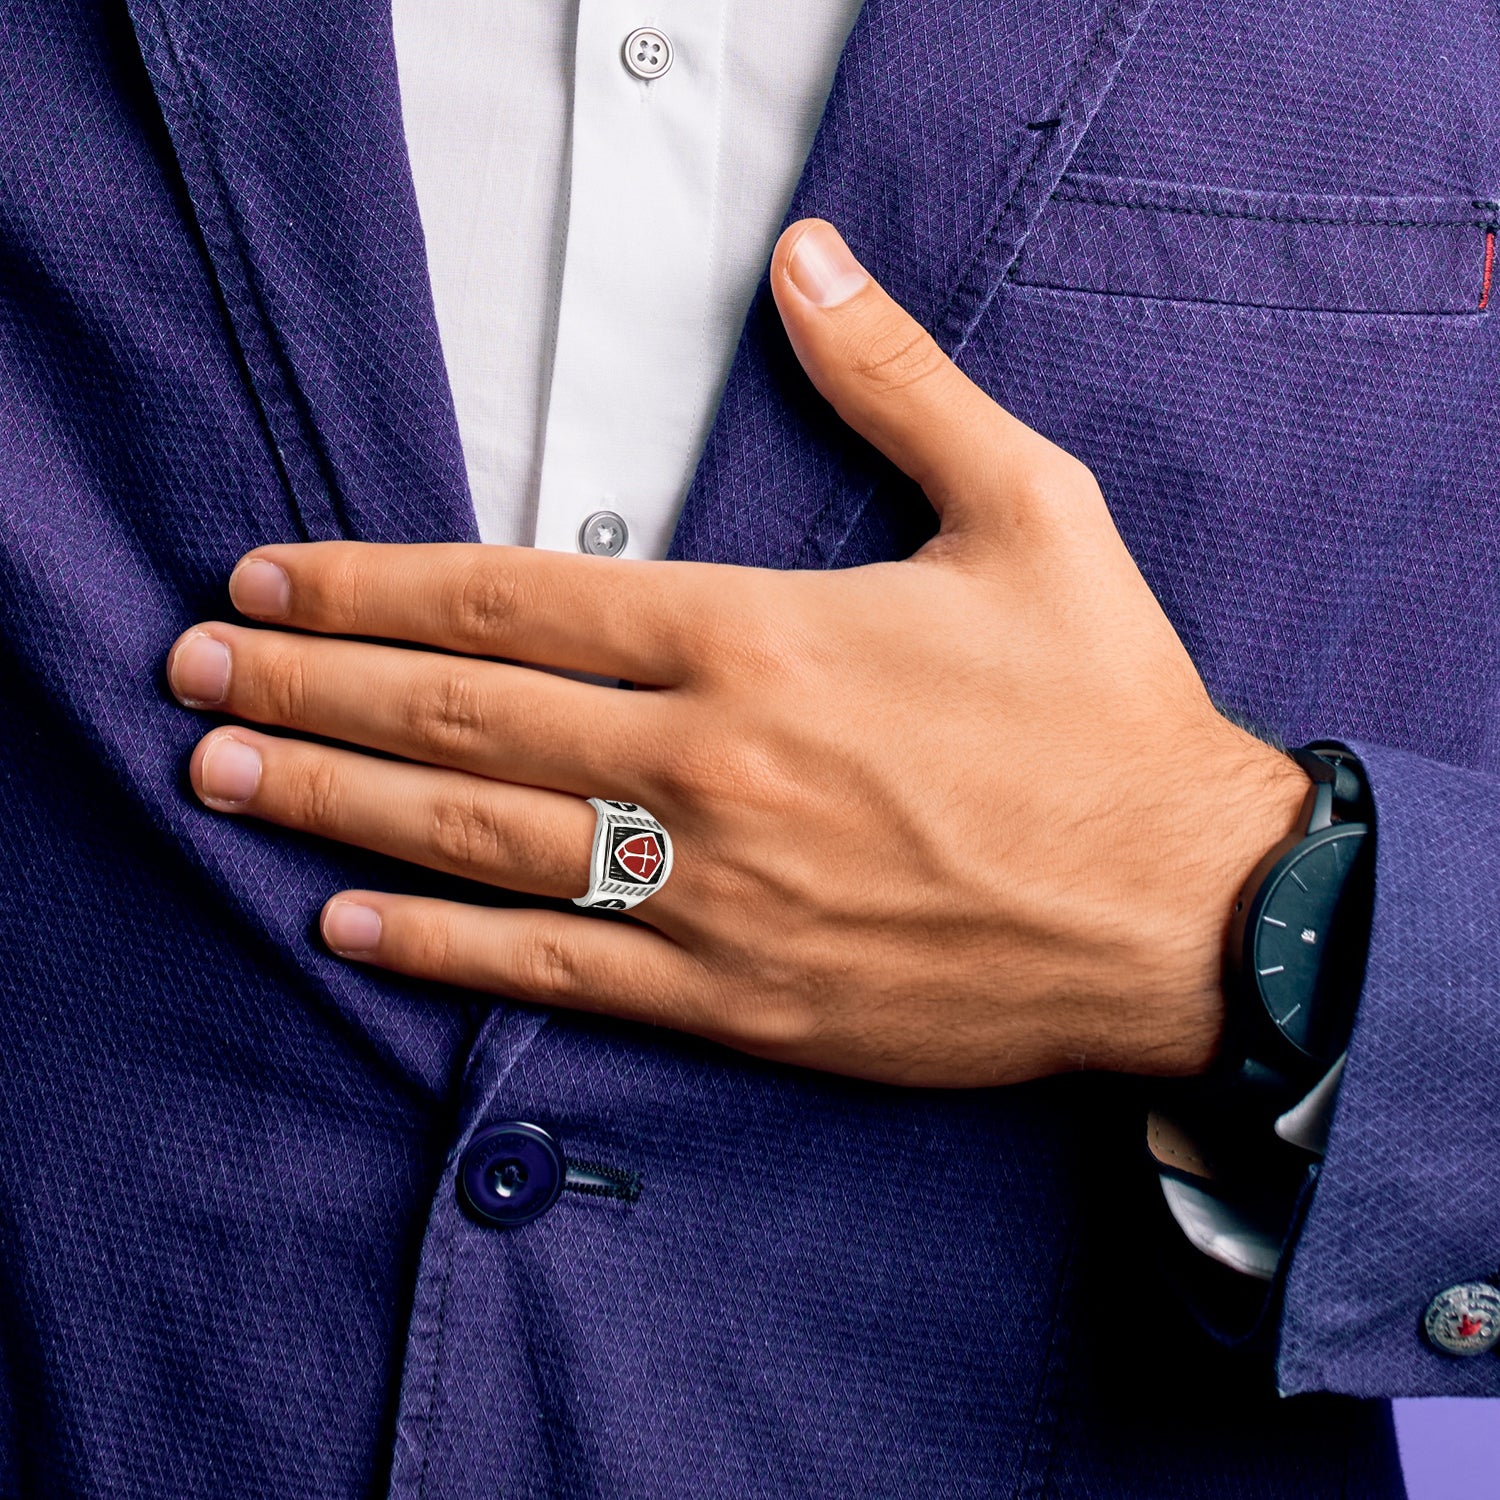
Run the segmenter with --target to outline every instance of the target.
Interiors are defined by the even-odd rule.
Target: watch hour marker
[[[1301,1001],[1281,1018],[1280,1024],[1284,1026],[1299,1012],[1302,1007]]]
[[[1295,881],[1301,889],[1306,892],[1310,890],[1294,869],[1287,872],[1291,879]]]
[[[1281,928],[1285,928],[1288,923],[1267,915],[1262,917],[1262,922]]]
[[[1285,965],[1279,965],[1277,966],[1261,969],[1257,971],[1260,976],[1268,976],[1284,972]]]

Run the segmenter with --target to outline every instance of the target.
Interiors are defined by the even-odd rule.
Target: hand
[[[215,729],[194,750],[190,777],[206,806],[321,834],[500,887],[556,898],[585,891],[597,796],[641,803],[674,835],[675,873],[628,921],[356,891],[334,894],[321,915],[324,939],[344,957],[467,987],[684,1029],[765,1057],[896,1083],[951,1086],[1008,1083],[1080,1066],[1179,1075],[1207,1067],[1222,1029],[1221,955],[1234,894],[1262,852],[1291,828],[1308,784],[1299,768],[1222,718],[1124,546],[1088,470],[994,404],[864,272],[829,225],[805,220],[782,236],[771,267],[773,291],[798,358],[837,412],[920,484],[941,516],[941,532],[911,560],[830,573],[783,573],[698,564],[630,562],[490,546],[285,545],[257,549],[233,573],[230,595],[243,614],[314,634],[206,623],[175,643],[168,674],[183,703],[402,756],[399,762],[236,726]],[[488,658],[630,679],[630,693]],[[436,653],[338,638],[424,643]]]

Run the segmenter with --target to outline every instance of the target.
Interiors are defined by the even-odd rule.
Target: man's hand
[[[675,873],[628,921],[346,890],[322,911],[324,939],[344,957],[472,988],[681,1028],[769,1058],[896,1083],[952,1086],[1002,1084],[1081,1066],[1180,1075],[1208,1065],[1222,1029],[1221,956],[1234,895],[1261,853],[1291,828],[1308,784],[1297,766],[1223,719],[1122,543],[1089,471],[992,402],[860,268],[831,226],[806,220],[784,234],[772,262],[772,287],[798,358],[837,412],[920,484],[942,517],[941,533],[909,561],[828,573],[780,573],[711,565],[630,562],[490,546],[329,543],[262,547],[240,562],[229,588],[244,615],[314,634],[206,623],[175,643],[168,674],[183,703],[402,756],[400,762],[233,726],[213,730],[192,755],[192,783],[208,807],[304,829],[500,887],[556,898],[586,890],[596,796],[641,803],[675,839]],[[488,658],[630,679],[630,693]],[[437,652],[340,639],[341,635],[425,644]]]

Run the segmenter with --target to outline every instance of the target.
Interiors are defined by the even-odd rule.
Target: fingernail
[[[801,293],[815,304],[824,307],[837,306],[850,298],[868,282],[868,274],[854,257],[842,238],[830,224],[814,223],[796,240],[788,265],[788,274]]]
[[[287,573],[277,565],[265,559],[251,559],[240,564],[231,575],[228,586],[231,599],[237,609],[248,616],[267,619],[284,618],[290,609],[290,583]]]
[[[326,909],[322,923],[323,936],[329,947],[340,956],[357,956],[374,952],[379,943],[382,927],[381,918],[374,909],[351,901],[337,900]]]
[[[230,668],[230,652],[224,644],[200,632],[194,632],[185,638],[174,653],[171,661],[170,678],[173,692],[184,705],[192,707],[210,706],[221,702],[226,694]]]
[[[225,735],[212,741],[206,750],[199,769],[203,800],[226,805],[242,804],[250,799],[258,789],[262,768],[261,756],[255,747]]]

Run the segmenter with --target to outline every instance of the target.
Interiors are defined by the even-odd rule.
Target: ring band
[[[596,812],[596,825],[591,857],[589,890],[582,896],[572,899],[580,907],[602,910],[629,910],[659,890],[670,874],[673,858],[671,839],[661,823],[637,804],[590,797],[589,804]]]

